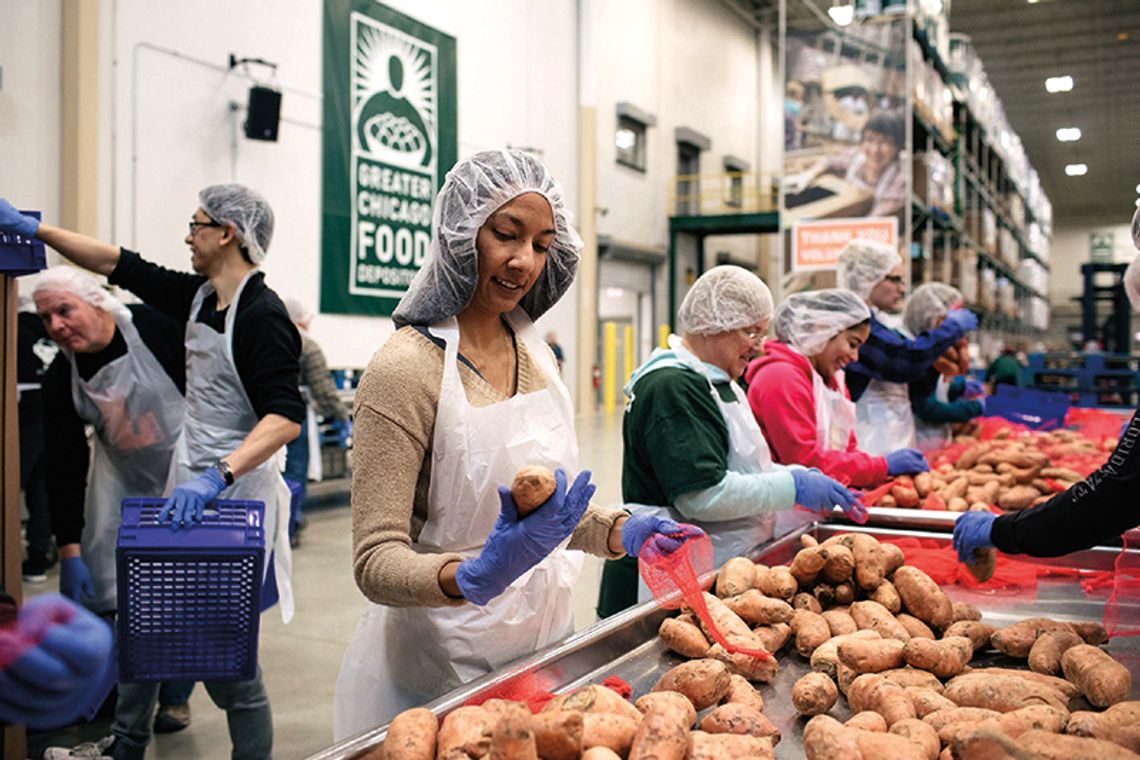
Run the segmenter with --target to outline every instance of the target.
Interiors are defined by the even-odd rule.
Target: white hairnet
[[[915,336],[933,329],[939,325],[950,310],[959,306],[965,301],[962,293],[957,289],[940,282],[931,282],[919,286],[912,294],[906,305],[903,318],[903,326],[910,334]]]
[[[294,323],[306,325],[310,324],[315,315],[311,308],[299,299],[291,296],[283,299],[285,306],[290,318]]]
[[[106,289],[91,275],[73,266],[63,265],[47,269],[36,276],[33,297],[42,292],[62,292],[69,293],[94,306],[110,313],[122,315],[127,313],[127,307]]]
[[[839,282],[846,288],[854,292],[865,300],[869,297],[871,290],[893,270],[902,263],[902,258],[893,246],[874,241],[859,239],[852,239],[839,255],[840,273]]]
[[[1125,289],[1134,310],[1140,310],[1140,253],[1138,253],[1125,272],[1124,279]],[[1140,251],[1140,207],[1139,205],[1131,223],[1132,239],[1135,247]]]
[[[774,309],[773,299],[769,288],[757,275],[739,266],[721,265],[710,269],[698,278],[685,296],[678,310],[677,321],[681,333],[710,335],[755,325],[771,317]]]
[[[533,192],[545,197],[552,209],[555,233],[543,270],[529,292],[521,299],[520,306],[535,320],[557,302],[570,286],[576,273],[582,241],[572,226],[572,215],[565,205],[562,188],[542,163],[530,154],[516,150],[497,150],[478,153],[452,167],[435,202],[431,245],[426,260],[393,313],[395,325],[416,324],[430,325],[457,314],[465,308],[472,298],[478,277],[477,232],[495,211],[518,196]]]
[[[212,221],[234,225],[242,250],[256,266],[264,262],[274,229],[274,214],[267,201],[259,194],[243,185],[235,184],[222,184],[206,187],[200,191],[198,197],[200,207]]]
[[[871,315],[869,307],[852,291],[841,289],[823,289],[792,294],[780,304],[773,319],[773,330],[777,339],[791,346],[806,356],[818,355],[830,340],[840,332],[870,319]]]

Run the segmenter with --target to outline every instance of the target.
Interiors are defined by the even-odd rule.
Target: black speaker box
[[[258,86],[252,86],[249,91],[247,118],[244,125],[246,137],[254,140],[277,141],[281,99],[281,93],[269,88]]]

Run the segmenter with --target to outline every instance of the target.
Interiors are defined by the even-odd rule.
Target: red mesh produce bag
[[[1118,413],[1098,409],[1082,408],[1073,407],[1069,409],[1065,421],[1066,427],[1074,430],[1086,437],[1095,441],[1100,442],[1107,438],[1115,441],[1119,438],[1121,426],[1128,421],[1129,416]]]
[[[1122,536],[1124,548],[1115,560],[1112,578],[1111,592],[1105,606],[1103,621],[1106,630],[1110,637],[1140,635],[1140,558],[1136,551],[1140,546],[1140,530],[1130,530]]]
[[[984,583],[978,581],[958,559],[952,547],[940,544],[932,539],[903,538],[884,542],[896,544],[903,550],[906,563],[922,570],[941,586],[955,584],[972,589],[980,589],[1016,593],[1036,590],[1038,577],[1079,577],[1081,572],[1076,569],[1059,567],[1015,560],[998,552],[994,575]]]
[[[664,552],[655,541],[647,541],[640,552],[638,560],[639,572],[658,604],[666,609],[678,609],[683,605],[691,609],[698,617],[715,642],[721,645],[727,652],[743,654],[765,660],[771,659],[773,655],[765,650],[740,647],[729,643],[713,622],[702,595],[703,589],[699,578],[711,575],[713,569],[712,544],[707,535],[688,538],[673,552]],[[688,534],[677,533],[670,537],[684,540]]]

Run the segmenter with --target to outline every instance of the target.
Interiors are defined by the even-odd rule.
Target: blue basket
[[[165,501],[158,499],[126,499],[123,505],[117,552],[118,630],[119,677],[122,682],[248,680],[256,675],[262,573],[265,556],[262,501],[215,501],[208,509],[202,522],[189,529],[173,530],[168,522],[158,524],[157,515]]]
[[[44,244],[40,241],[33,239],[28,239],[12,233],[0,231],[0,273],[12,276],[19,276],[38,272],[46,268],[46,253]],[[42,218],[39,211],[21,211],[21,213],[38,219]]]
[[[1034,430],[1052,430],[1062,426],[1071,404],[1071,400],[1068,394],[999,384],[995,395],[986,399],[986,414],[1000,416],[1010,421],[1022,424]]]

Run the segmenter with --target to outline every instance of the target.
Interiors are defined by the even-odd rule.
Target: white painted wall
[[[1055,229],[1051,245],[1050,274],[1050,301],[1053,306],[1063,306],[1071,303],[1071,297],[1082,295],[1083,279],[1080,269],[1081,265],[1090,261],[1090,234],[1112,232],[1114,241],[1114,260],[1119,263],[1130,263],[1137,253],[1132,243],[1129,223],[1119,225],[1096,227],[1081,226],[1075,227],[1060,227]]]

